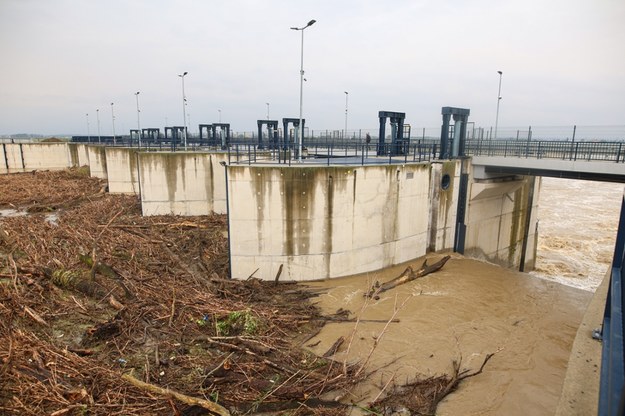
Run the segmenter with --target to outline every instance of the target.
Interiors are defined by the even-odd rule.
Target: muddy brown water
[[[357,388],[343,400],[354,400],[362,406],[375,398],[381,387],[393,376],[400,384],[416,376],[431,376],[452,372],[452,360],[462,357],[462,368],[478,369],[487,353],[497,352],[481,374],[466,380],[439,405],[437,415],[552,415],[557,405],[573,340],[592,293],[453,254],[442,270],[384,293],[378,301],[372,301],[363,310],[364,294],[374,280],[387,281],[401,273],[407,264],[379,272],[311,283],[312,287],[322,287],[328,291],[317,299],[324,312],[331,313],[342,307],[365,319],[390,319],[397,307],[399,323],[391,323],[383,334],[371,357],[368,368],[377,370],[367,383]],[[350,350],[346,355],[347,344],[355,327],[354,323],[329,323],[309,344],[320,341],[312,350],[322,355],[342,335],[348,339],[335,358],[340,361],[366,359],[375,339],[383,330],[385,323],[364,322],[358,325]],[[443,255],[431,255],[431,262],[440,259]],[[409,263],[418,268],[423,259]]]

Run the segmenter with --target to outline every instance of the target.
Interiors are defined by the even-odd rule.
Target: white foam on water
[[[551,178],[543,178],[540,192],[538,214],[538,245],[536,267],[531,274],[538,277],[589,291],[595,291],[610,268],[623,193],[623,184]]]

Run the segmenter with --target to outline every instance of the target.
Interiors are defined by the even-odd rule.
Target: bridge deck
[[[498,174],[511,174],[566,178],[571,179],[581,179],[625,183],[625,163],[620,163],[600,161],[568,160],[546,159],[493,156],[473,156],[472,160],[475,169],[476,177]]]

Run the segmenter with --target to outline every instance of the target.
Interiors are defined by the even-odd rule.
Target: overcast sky
[[[318,22],[304,31],[304,116],[310,129],[343,129],[345,118],[345,92],[349,92],[348,129],[376,128],[378,110],[406,112],[406,122],[416,128],[441,126],[441,106],[470,108],[470,121],[485,127],[495,124],[499,76],[497,70],[503,70],[499,126],[625,125],[625,0],[319,0],[311,1],[289,0],[170,1],[158,0],[0,0],[0,134],[24,133],[53,134],[87,134],[86,112],[94,135],[98,108],[102,135],[111,135],[111,101],[115,110],[117,135],[137,126],[135,92],[140,90],[141,127],[159,127],[183,124],[180,74],[188,70],[185,82],[191,125],[217,122],[220,108],[223,122],[230,122],[235,131],[255,131],[257,119],[266,119],[268,101],[270,118],[299,117],[300,33],[288,29],[314,19]]]

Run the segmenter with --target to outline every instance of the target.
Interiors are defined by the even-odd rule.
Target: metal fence
[[[466,155],[477,156],[488,156],[551,159],[555,159],[575,161],[604,161],[620,163],[625,163],[625,142],[578,141],[524,140],[467,140],[465,149]]]
[[[602,327],[602,356],[600,382],[598,416],[613,416],[625,414],[625,396],[624,392],[625,378],[625,357],[623,307],[623,300],[625,296],[625,288],[623,284],[625,277],[625,270],[623,266],[625,259],[625,199],[622,200],[620,219],[617,235],[607,298]]]
[[[265,163],[290,165],[298,162],[319,164],[334,165],[347,165],[386,164],[431,161],[437,157],[438,146],[434,143],[428,143],[417,142],[400,146],[387,143],[383,145],[362,143],[348,144],[344,142],[332,142],[327,143],[318,141],[306,144],[302,150],[301,159],[297,145],[267,147],[260,150],[256,144],[245,144],[235,143],[230,145],[227,149],[229,164],[252,164]]]

